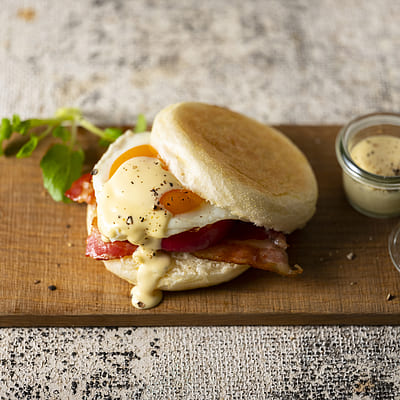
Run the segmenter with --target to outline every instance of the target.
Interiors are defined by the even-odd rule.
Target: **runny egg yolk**
[[[125,162],[135,157],[146,157],[159,158],[158,152],[150,145],[144,144],[146,145],[140,145],[132,148],[128,150],[123,153],[115,160],[111,166],[109,174],[109,179],[113,176],[119,167]]]
[[[192,211],[198,208],[204,203],[204,199],[203,199],[195,193],[185,189],[173,189],[163,194],[160,199],[159,202],[162,207],[170,212],[174,215],[180,214]],[[157,151],[150,145],[144,144],[131,148],[123,153],[115,160],[111,166],[109,174],[109,179],[112,177],[120,166],[127,161],[135,157],[148,157],[161,159]]]
[[[163,194],[159,201],[163,208],[175,215],[184,213],[189,212],[199,207],[204,203],[204,199],[199,196],[193,192],[189,191],[185,189],[174,189]]]

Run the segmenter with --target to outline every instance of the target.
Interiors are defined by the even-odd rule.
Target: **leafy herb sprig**
[[[40,161],[44,185],[51,196],[55,201],[70,201],[64,194],[74,181],[80,177],[84,158],[84,153],[77,137],[78,126],[98,136],[101,144],[106,146],[115,140],[122,134],[122,129],[112,128],[101,129],[97,127],[84,117],[78,108],[59,108],[53,118],[39,119],[35,118],[22,121],[16,113],[11,119],[3,117],[0,127],[0,156],[4,154],[3,147],[3,142],[11,137],[12,133],[16,132],[24,136],[29,137],[16,154],[17,158],[29,157],[43,139],[50,135],[60,140],[51,146]],[[140,113],[135,126],[135,132],[141,132],[146,130],[147,125],[145,117]]]

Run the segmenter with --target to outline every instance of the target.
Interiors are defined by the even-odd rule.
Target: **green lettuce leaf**
[[[43,181],[45,187],[55,201],[60,201],[69,202],[69,199],[64,195],[65,191],[69,189],[72,183],[80,177],[84,158],[84,154],[82,150],[73,150],[69,147],[63,144],[55,144],[49,149],[40,162],[40,166],[42,170]]]

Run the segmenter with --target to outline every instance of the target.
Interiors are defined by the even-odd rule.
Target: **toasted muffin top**
[[[170,170],[184,186],[216,205],[227,209],[238,218],[255,224],[287,233],[303,226],[315,212],[317,196],[317,183],[309,162],[297,146],[278,130],[225,108],[201,103],[190,102],[171,105],[157,114],[152,128],[151,141]]]

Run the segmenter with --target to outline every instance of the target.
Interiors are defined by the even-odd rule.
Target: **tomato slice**
[[[263,227],[260,227],[248,222],[237,220],[235,220],[232,228],[229,233],[229,238],[237,240],[246,240],[250,239],[261,240],[269,238],[271,231],[267,230]]]
[[[209,247],[221,241],[227,234],[235,222],[231,220],[223,220],[212,224],[210,224],[198,229],[194,229],[184,232],[162,239],[161,246],[163,250],[181,252],[191,252],[201,250]]]
[[[287,248],[286,238],[284,234],[275,230],[257,226],[249,222],[241,221],[236,219],[232,228],[229,232],[227,236],[228,240],[240,241],[251,240],[270,240],[274,245],[283,249]]]

